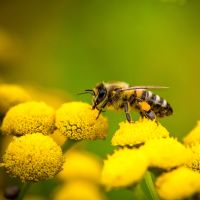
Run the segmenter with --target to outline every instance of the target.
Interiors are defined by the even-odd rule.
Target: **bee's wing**
[[[120,90],[123,91],[132,90],[139,89],[166,89],[170,87],[162,86],[130,86],[130,87],[123,89]]]

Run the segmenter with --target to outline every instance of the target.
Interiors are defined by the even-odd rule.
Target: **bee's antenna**
[[[86,89],[85,92],[78,93],[78,95],[87,94],[95,95],[94,91],[90,89]]]

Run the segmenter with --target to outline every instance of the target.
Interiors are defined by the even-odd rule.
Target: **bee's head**
[[[95,87],[93,91],[94,91],[93,104],[92,108],[94,109],[99,107],[98,106],[102,104],[106,98],[107,94],[107,89],[104,83],[101,83],[99,84]]]

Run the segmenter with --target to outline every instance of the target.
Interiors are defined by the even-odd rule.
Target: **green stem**
[[[32,184],[24,183],[21,188],[19,196],[17,199],[18,200],[23,200],[25,195],[26,195],[26,193],[30,187],[31,185]]]
[[[145,192],[145,193],[148,197],[147,199],[155,200],[159,200],[159,198],[154,186],[154,182],[153,184],[151,173],[148,171],[147,171],[144,177],[144,180],[142,184],[143,188]]]
[[[71,139],[68,140],[64,143],[62,147],[62,151],[65,152],[70,149],[73,145],[77,143],[77,141],[75,140],[69,140]]]

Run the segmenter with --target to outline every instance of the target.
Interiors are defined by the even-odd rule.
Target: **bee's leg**
[[[140,112],[141,116],[144,117],[145,117],[151,120],[155,120],[156,118],[156,116],[153,110],[145,111],[144,110]]]
[[[124,109],[126,116],[126,118],[129,123],[132,121],[131,116],[128,110],[128,102],[124,103]]]
[[[156,116],[150,105],[145,101],[141,101],[143,102],[138,102],[138,106],[140,110],[140,113],[142,117],[145,117],[151,120],[153,120],[157,117]]]
[[[96,119],[98,119],[101,113],[106,111],[103,111],[103,107],[104,109],[106,105],[107,105],[108,101],[105,101],[98,110],[97,106],[96,109],[99,111],[97,116]]]
[[[149,110],[148,112],[146,112],[147,119],[148,118],[152,120],[155,120],[156,118],[156,116],[153,110]]]
[[[102,109],[98,109],[98,111],[99,111],[97,116],[96,119],[97,120],[98,119],[100,115],[103,110]]]

